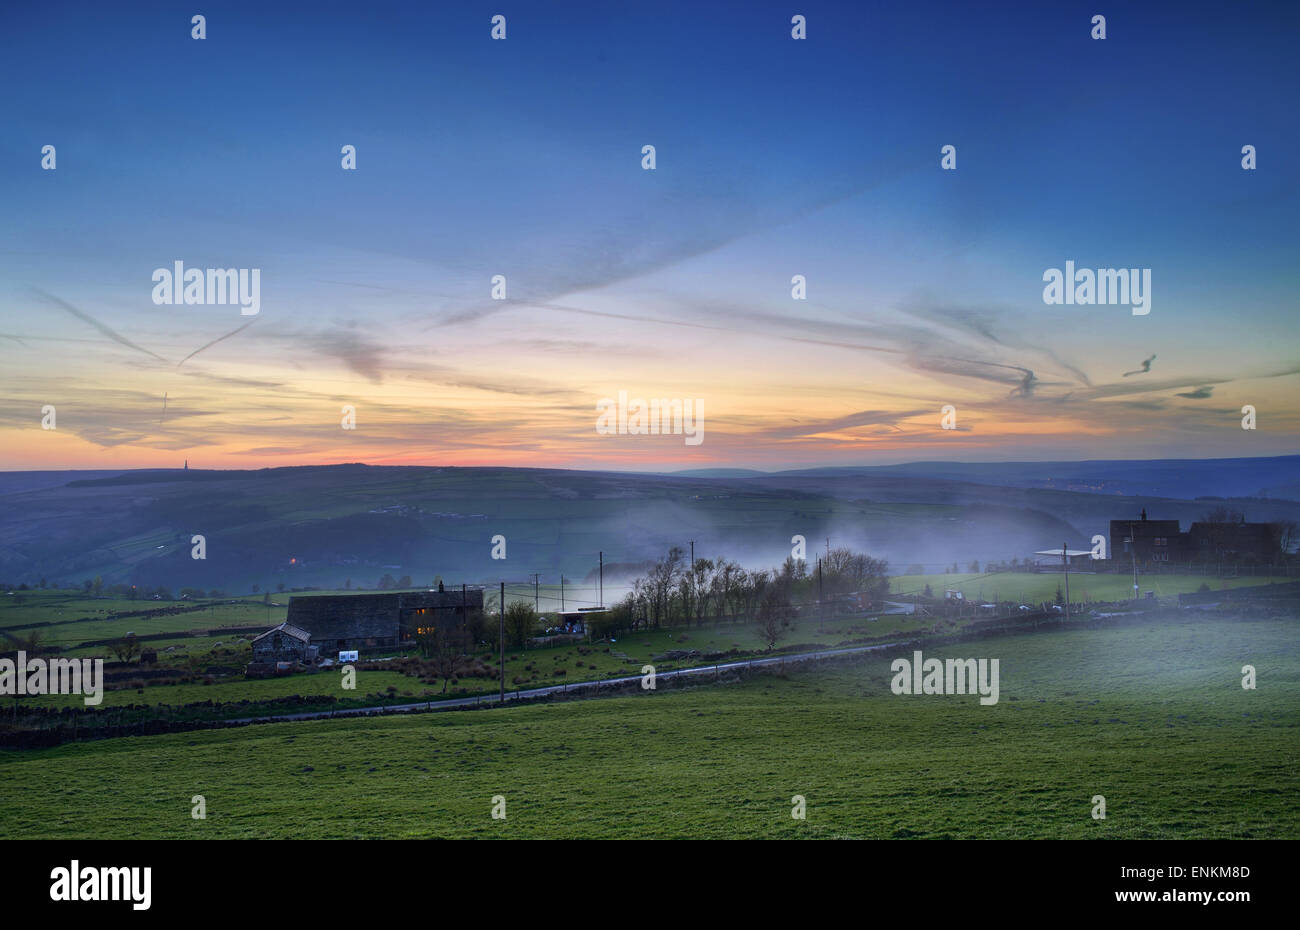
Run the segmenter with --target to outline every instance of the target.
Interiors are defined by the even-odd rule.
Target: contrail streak
[[[204,345],[192,352],[176,364],[178,368],[191,358],[203,351],[241,332],[253,324],[257,320],[251,320],[234,330]]]
[[[73,315],[92,326],[111,339],[120,344],[145,354],[159,361],[165,362],[166,360],[147,349],[135,344],[99,321],[60,298],[37,289],[37,293],[52,301]]]

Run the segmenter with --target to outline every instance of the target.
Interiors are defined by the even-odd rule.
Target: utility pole
[[[690,562],[690,576],[691,604],[689,614],[687,618],[687,625],[689,626],[695,612],[696,593],[695,584],[695,542],[691,539],[690,544],[691,555]]]
[[[504,580],[500,585],[499,645],[500,669],[500,702],[504,704],[505,682],[504,634],[505,595],[504,586]]]
[[[560,578],[561,598],[561,612],[565,611],[564,577],[561,572]]]
[[[603,551],[599,551],[599,606],[603,608]]]
[[[1136,537],[1133,528],[1133,524],[1130,522],[1130,549],[1132,560],[1133,582],[1134,599],[1137,600],[1139,596],[1139,586],[1137,577],[1136,562]]]
[[[539,594],[539,573],[534,572],[535,601],[535,613],[540,613]]]
[[[819,633],[821,632],[824,625],[823,589],[822,588],[822,560],[819,556],[817,563],[817,581],[818,617]]]
[[[1065,611],[1065,619],[1068,623],[1070,603],[1068,581],[1068,543],[1063,541],[1063,561],[1064,583]]]

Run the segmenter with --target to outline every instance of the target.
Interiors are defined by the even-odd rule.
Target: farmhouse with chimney
[[[1277,526],[1269,523],[1225,522],[1193,522],[1188,532],[1182,532],[1179,520],[1150,520],[1144,507],[1137,519],[1110,520],[1110,553],[1112,559],[1145,562],[1213,561],[1218,560],[1267,563],[1275,561],[1282,552]]]
[[[325,655],[340,650],[369,650],[399,647],[414,640],[421,629],[431,627],[450,629],[463,623],[470,614],[483,609],[484,597],[482,588],[465,586],[443,591],[441,584],[437,590],[364,594],[296,596],[290,598],[287,614],[287,623],[309,635],[312,641]]]

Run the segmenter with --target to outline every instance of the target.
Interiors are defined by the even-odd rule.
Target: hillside
[[[789,555],[792,535],[803,535],[813,553],[830,541],[884,556],[898,571],[917,562],[936,569],[952,563],[1018,557],[1066,541],[1077,547],[1107,529],[1109,519],[1148,509],[1152,515],[1191,522],[1211,506],[1204,502],[992,485],[946,479],[860,471],[712,477],[507,468],[378,467],[357,464],[245,471],[159,470],[101,474],[63,473],[55,485],[23,473],[0,473],[0,579],[16,584],[46,579],[74,584],[99,575],[107,582],[247,590],[251,587],[373,585],[386,573],[428,584],[436,574],[450,581],[521,580],[538,571],[548,580],[585,578],[603,550],[606,563],[636,563],[693,540],[699,556],[723,556],[752,565],[776,565]],[[1250,520],[1300,519],[1300,503],[1249,499],[1234,503]],[[191,536],[206,537],[206,560],[191,559]],[[492,537],[506,537],[506,561],[491,559]]]

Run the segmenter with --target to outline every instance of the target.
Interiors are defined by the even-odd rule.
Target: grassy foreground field
[[[1064,585],[1061,572],[996,572],[976,574],[965,573],[894,576],[889,589],[896,595],[921,594],[928,584],[935,596],[942,597],[945,590],[958,590],[971,600],[1014,600],[1031,604],[1054,601],[1058,587]],[[1204,585],[1214,591],[1297,580],[1283,576],[1245,575],[1238,577],[1220,578],[1213,575],[1184,574],[1152,575],[1141,574],[1139,580],[1141,593],[1152,592],[1157,598],[1172,599],[1181,594],[1197,592]],[[1071,569],[1069,580],[1071,602],[1120,601],[1133,598],[1132,576],[1124,573],[1090,573]]]
[[[891,652],[855,664],[688,691],[666,691],[616,699],[394,718],[291,723],[73,744],[45,750],[0,752],[0,832],[9,837],[1107,837],[1295,837],[1300,834],[1300,675],[1295,620],[1191,619],[1141,626],[992,638],[933,650],[933,654],[1000,658],[1000,703],[982,707],[975,696],[894,696],[889,689]],[[1241,689],[1242,665],[1257,667],[1258,690]],[[191,819],[191,796],[206,797],[207,819]],[[807,820],[791,818],[791,797],[807,798]],[[490,817],[493,795],[506,796],[507,819]],[[1105,795],[1107,819],[1093,820],[1091,798]]]

